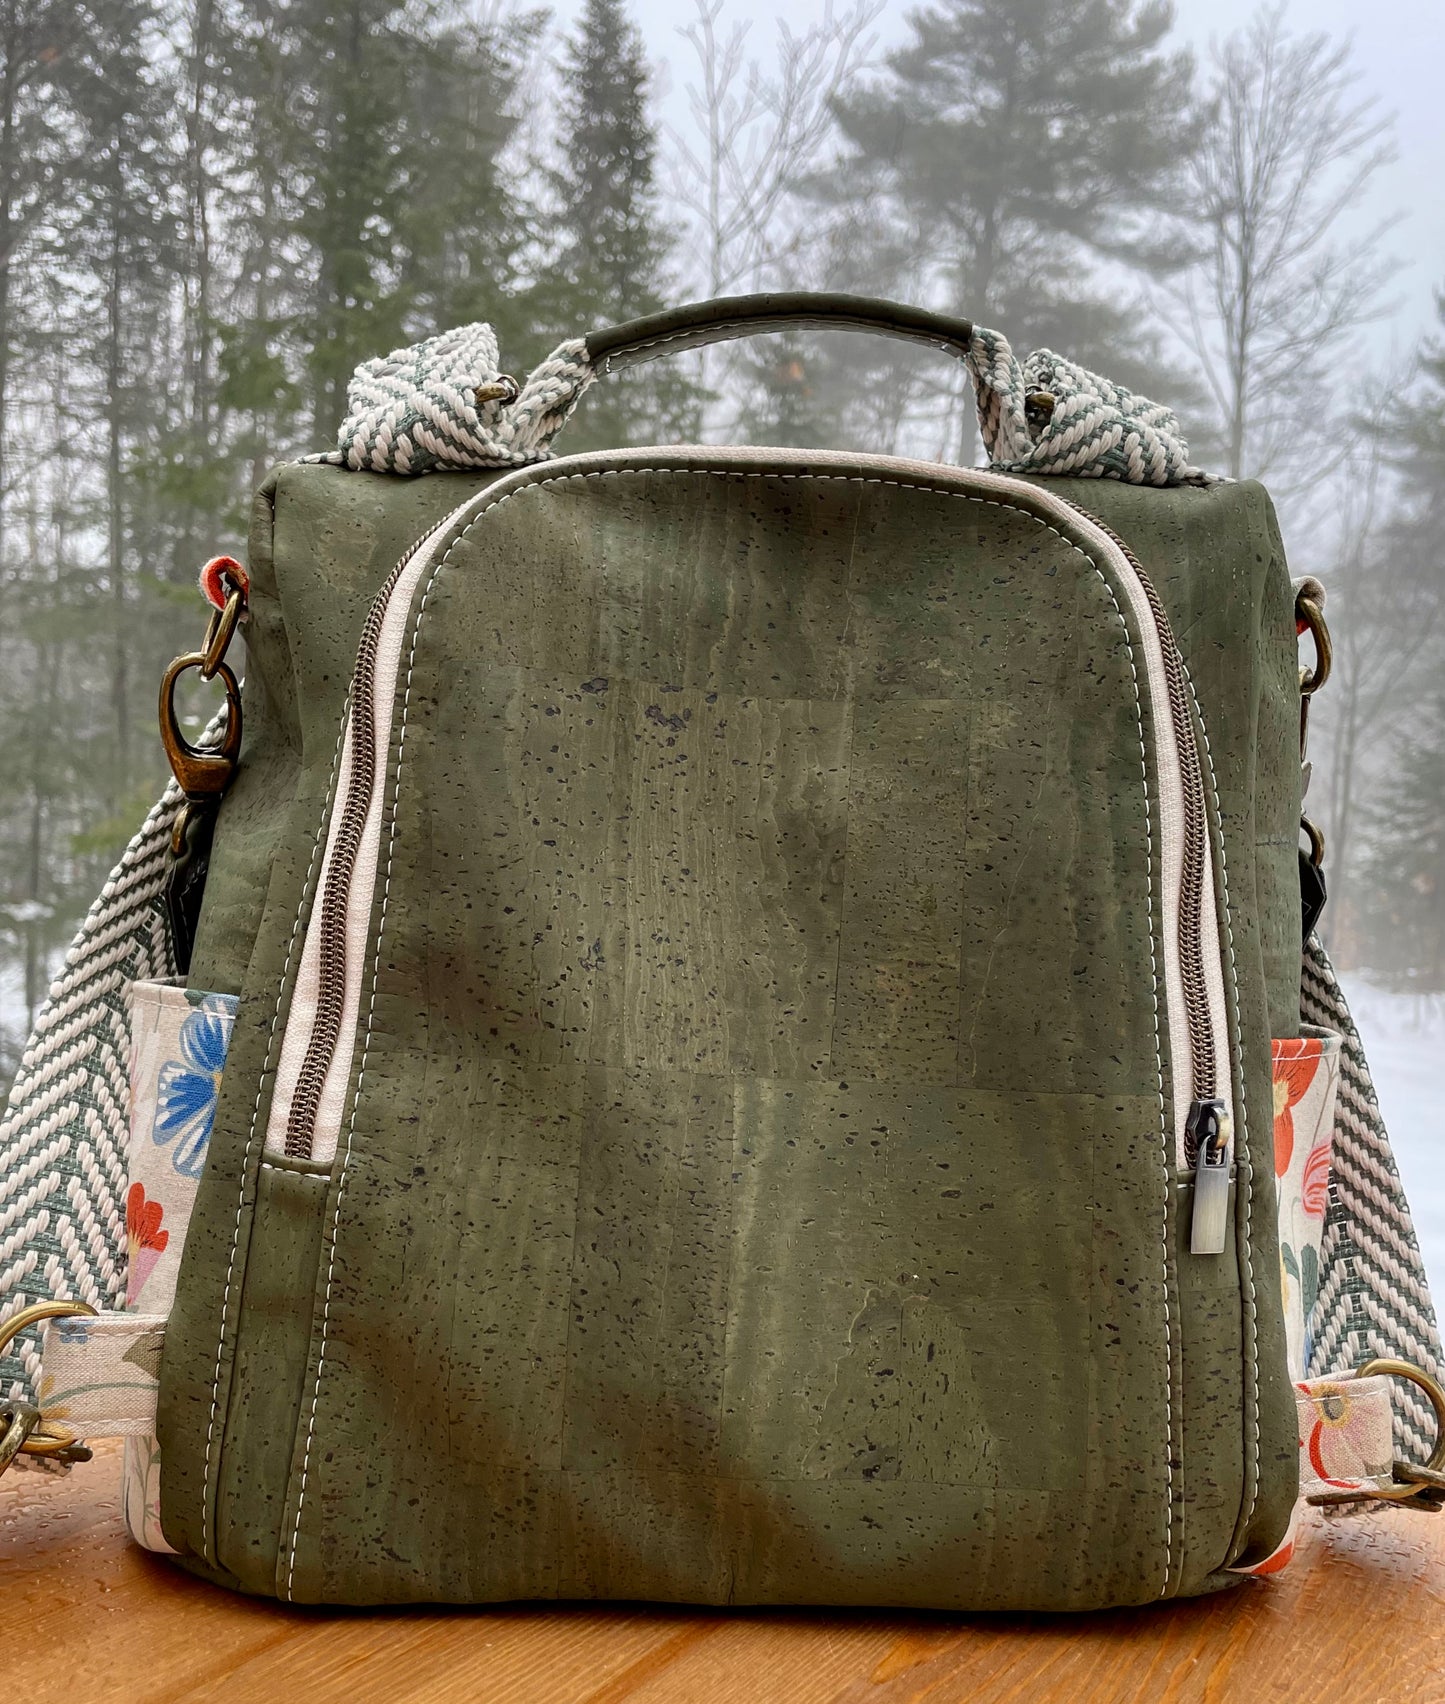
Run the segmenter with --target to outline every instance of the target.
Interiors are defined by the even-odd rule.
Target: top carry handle
[[[853,330],[941,349],[964,366],[973,392],[982,442],[991,468],[1002,473],[1072,475],[1156,486],[1208,483],[1208,475],[1190,463],[1187,445],[1173,411],[1045,349],[1019,361],[1002,335],[965,318],[891,301],[838,292],[771,292],[701,301],[568,339],[556,347],[521,383],[503,370],[495,332],[485,322],[462,326],[360,364],[348,389],[348,409],[334,449],[306,458],[358,471],[410,475],[455,469],[503,469],[544,461],[585,391],[606,372],[720,342],[781,330]]]
[[[594,371],[599,374],[720,342],[789,329],[861,331],[939,347],[960,361],[968,361],[976,330],[972,321],[882,299],[832,292],[796,291],[715,298],[647,316],[589,334],[583,341]]]

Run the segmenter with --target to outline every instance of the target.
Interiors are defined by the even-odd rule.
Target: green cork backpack
[[[1328,667],[1318,586],[1292,586],[1267,493],[1193,469],[1171,413],[1044,351],[1021,366],[994,332],[896,304],[811,294],[714,301],[563,344],[521,387],[501,372],[490,328],[473,325],[359,368],[337,452],[277,468],[255,497],[248,561],[208,564],[211,629],[162,686],[162,725],[177,775],[86,922],[35,1035],[0,1134],[8,1216],[4,1460],[79,1461],[86,1436],[124,1435],[126,1513],[136,1538],[213,1582],[298,1602],[347,1604],[570,1598],[1078,1611],[1204,1593],[1284,1564],[1298,1502],[1438,1504],[1439,1339],[1407,1212],[1346,1008],[1317,939],[1318,855],[1301,854],[1301,626],[1318,644],[1303,703]],[[800,324],[912,338],[962,363],[974,388],[989,468],[782,448],[670,446],[554,456],[552,445],[586,386],[616,367]],[[175,682],[192,669],[224,686],[228,711],[197,745],[176,720]]]

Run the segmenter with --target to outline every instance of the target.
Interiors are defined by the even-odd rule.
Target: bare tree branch
[[[703,289],[710,295],[757,288],[784,277],[809,239],[805,224],[788,216],[787,203],[804,171],[817,162],[832,125],[834,102],[851,80],[869,64],[876,42],[870,31],[883,9],[883,0],[857,0],[839,12],[829,0],[819,23],[797,34],[780,18],[775,69],[768,75],[748,52],[749,24],[722,25],[725,0],[696,0],[696,18],[678,31],[693,49],[698,71],[686,87],[696,141],[672,133],[676,156],[674,195],[692,216]]]
[[[1338,378],[1353,332],[1382,311],[1381,290],[1395,267],[1379,250],[1393,219],[1385,216],[1344,231],[1344,223],[1369,196],[1377,171],[1393,158],[1392,121],[1373,98],[1358,98],[1350,45],[1317,33],[1293,36],[1286,28],[1284,7],[1276,4],[1214,51],[1213,122],[1190,166],[1193,209],[1205,229],[1204,251],[1179,284],[1165,287],[1179,311],[1176,327],[1196,356],[1222,415],[1230,475],[1271,476],[1278,491],[1309,484],[1329,469],[1336,422],[1355,402]]]

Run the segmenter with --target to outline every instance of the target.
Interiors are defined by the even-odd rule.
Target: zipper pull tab
[[[1186,1125],[1186,1144],[1196,1145],[1190,1253],[1202,1255],[1216,1255],[1224,1252],[1228,1219],[1229,1179],[1232,1150],[1232,1116],[1222,1100],[1212,1099],[1192,1102]]]

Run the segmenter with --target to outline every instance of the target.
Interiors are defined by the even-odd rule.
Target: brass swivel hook
[[[230,558],[218,558],[202,572],[203,585],[224,593],[224,601],[213,610],[200,648],[175,658],[162,676],[159,697],[160,736],[173,774],[187,801],[177,816],[172,835],[172,852],[180,856],[194,807],[215,804],[228,787],[238,763],[242,736],[242,710],[237,676],[224,659],[236,629],[247,612],[248,585],[242,568]],[[182,731],[175,700],[179,679],[193,669],[206,681],[219,678],[226,694],[226,723],[220,747],[202,750],[189,742]]]

